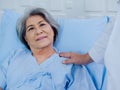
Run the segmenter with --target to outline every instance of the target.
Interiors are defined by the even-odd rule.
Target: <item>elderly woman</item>
[[[65,65],[61,63],[66,58],[60,57],[57,51],[53,46],[54,43],[56,39],[58,32],[58,25],[56,22],[47,11],[41,8],[35,8],[25,13],[25,14],[19,22],[17,26],[17,29],[18,35],[20,39],[26,47],[27,48],[20,48],[14,51],[11,54],[3,64],[0,69],[0,90],[96,90],[96,87],[94,83],[85,66],[73,65],[74,64]]]

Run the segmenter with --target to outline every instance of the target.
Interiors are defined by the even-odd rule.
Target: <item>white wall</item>
[[[9,9],[16,10],[18,12],[22,13],[26,7],[33,6],[43,7],[44,8],[51,12],[54,16],[67,17],[73,17],[82,16],[84,8],[83,10],[83,0],[75,0],[77,1],[73,0],[0,0],[0,13],[1,11],[1,10],[5,9]]]
[[[3,12],[2,10],[7,9],[11,9],[16,11],[22,13],[26,7],[33,6],[37,6],[42,7],[46,9],[52,13],[50,14],[52,14],[57,17],[72,17],[76,18],[78,17],[99,16],[106,16],[104,15],[112,16],[116,15],[117,7],[118,7],[117,5],[117,1],[119,0],[0,0],[0,13],[4,13]]]

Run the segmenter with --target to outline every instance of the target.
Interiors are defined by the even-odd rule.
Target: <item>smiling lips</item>
[[[37,38],[36,41],[39,41],[44,39],[48,36],[44,36]]]

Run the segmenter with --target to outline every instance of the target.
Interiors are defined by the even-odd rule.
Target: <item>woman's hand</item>
[[[73,52],[63,52],[59,54],[61,57],[69,58],[68,59],[63,61],[62,63],[65,64],[76,64],[83,65],[93,62],[93,61],[87,52],[87,54],[80,54]]]

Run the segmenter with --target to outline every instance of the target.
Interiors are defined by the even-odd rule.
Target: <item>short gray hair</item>
[[[32,9],[31,9],[24,13],[26,14],[22,15],[24,16],[22,17],[18,20],[17,27],[17,33],[19,38],[24,45],[29,49],[30,49],[30,48],[26,41],[24,37],[25,37],[26,33],[26,21],[30,16],[39,15],[43,17],[46,21],[47,22],[49,23],[53,30],[54,34],[54,44],[58,35],[58,31],[59,25],[58,24],[54,19],[45,9],[41,8],[34,8]]]

